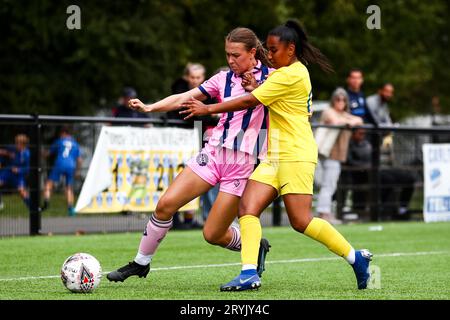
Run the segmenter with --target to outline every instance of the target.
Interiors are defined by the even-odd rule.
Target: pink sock
[[[241,239],[240,232],[239,228],[235,227],[236,226],[231,226],[230,229],[231,229],[233,234],[232,239],[228,245],[225,247],[233,251],[241,251]]]
[[[146,256],[153,255],[160,243],[163,239],[169,230],[172,226],[172,217],[170,220],[166,221],[159,220],[152,214],[143,234],[140,244],[139,249],[139,253]]]

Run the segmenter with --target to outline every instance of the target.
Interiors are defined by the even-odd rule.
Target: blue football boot
[[[373,254],[366,249],[355,251],[355,261],[352,267],[355,273],[357,279],[358,289],[366,289],[370,278],[369,265],[370,261],[372,260]]]
[[[261,281],[256,270],[244,270],[236,277],[231,281],[224,285],[220,286],[220,291],[236,291],[251,290],[259,288],[261,285]]]

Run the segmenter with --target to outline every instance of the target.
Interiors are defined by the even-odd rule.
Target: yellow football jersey
[[[251,93],[263,104],[269,108],[268,152],[266,160],[270,161],[304,161],[317,163],[318,151],[309,120],[312,113],[312,88],[308,70],[301,62],[296,62],[288,66],[280,68],[271,73],[267,80]]]

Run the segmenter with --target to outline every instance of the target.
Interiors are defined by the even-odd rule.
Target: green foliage
[[[75,1],[58,1],[44,0],[26,1],[0,0],[0,25],[2,32],[0,67],[0,102],[4,113],[29,113],[79,115],[93,114],[97,108],[110,107],[117,100],[121,88],[126,85],[134,86],[143,100],[149,101],[159,99],[170,94],[170,85],[181,73],[185,64],[190,61],[198,61],[206,66],[209,74],[226,63],[223,51],[224,38],[229,31],[238,26],[251,27],[263,41],[270,29],[291,17],[298,18],[305,26],[313,43],[327,55],[334,66],[336,74],[326,75],[315,66],[310,66],[315,99],[328,99],[332,90],[339,85],[345,85],[345,73],[352,67],[362,68],[365,73],[365,91],[367,95],[374,93],[379,84],[386,81],[392,82],[396,89],[396,99],[391,104],[393,115],[397,119],[412,113],[428,113],[431,95],[439,95],[444,111],[450,112],[449,82],[449,3],[444,0],[376,1],[381,9],[381,30],[368,30],[366,8],[374,2],[367,0],[320,0],[316,1],[298,0],[227,0],[223,1],[185,0]],[[66,7],[76,3],[81,9],[81,30],[68,30]]]

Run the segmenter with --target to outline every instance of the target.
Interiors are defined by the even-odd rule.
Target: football
[[[65,287],[72,292],[81,293],[90,293],[99,286],[102,275],[102,270],[99,261],[92,255],[85,253],[76,253],[65,260],[61,269],[61,279]]]

